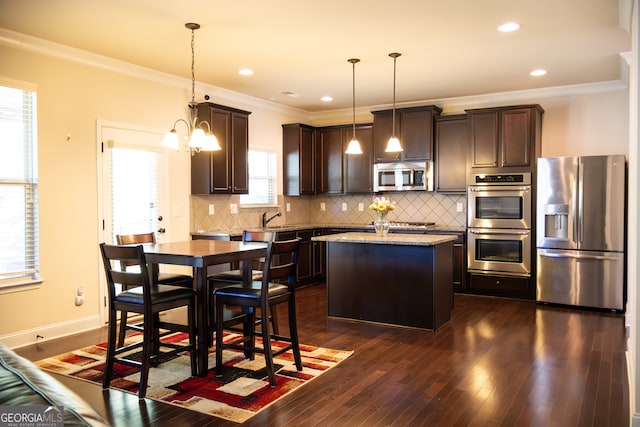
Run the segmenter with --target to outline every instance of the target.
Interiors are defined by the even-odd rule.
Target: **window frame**
[[[22,138],[22,149],[13,153],[15,157],[10,157],[18,164],[22,163],[23,167],[21,171],[13,175],[0,176],[0,185],[7,186],[20,186],[24,189],[23,193],[24,201],[19,207],[21,216],[24,218],[20,223],[24,232],[24,251],[20,260],[23,269],[12,271],[0,271],[0,294],[4,293],[24,290],[38,287],[43,281],[40,275],[39,240],[38,159],[37,114],[37,87],[28,83],[18,82],[0,78],[0,86],[8,89],[22,91],[20,104],[1,106],[8,118],[12,110],[17,113],[22,124],[22,134],[17,136]],[[8,149],[4,154],[11,154]],[[11,132],[3,132],[5,136]]]

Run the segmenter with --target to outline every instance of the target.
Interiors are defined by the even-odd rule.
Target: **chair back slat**
[[[149,232],[150,233],[128,234],[120,234],[116,235],[116,241],[117,245],[123,245],[146,244],[155,244],[156,240],[155,233]],[[123,269],[134,266],[138,263],[135,261],[122,261],[121,264]]]
[[[291,289],[295,283],[296,266],[300,241],[300,237],[295,239],[284,241],[278,241],[268,242],[267,253],[265,257],[265,262],[263,272],[263,280],[262,293],[268,292],[268,283],[287,279],[287,284]]]
[[[143,289],[143,294],[148,295],[150,291],[150,283],[145,254],[142,245],[132,246],[127,246],[109,245],[101,242],[100,247],[107,280],[109,299],[110,302],[115,300],[116,296],[116,285],[121,285],[123,290],[136,286],[141,286]],[[126,265],[136,265],[134,270],[126,270],[121,266]]]
[[[150,233],[132,234],[120,234],[116,235],[116,241],[118,245],[126,245],[135,244],[150,243],[155,244],[156,240],[155,233],[149,232]]]
[[[276,232],[270,231],[261,231],[243,230],[243,242],[269,242],[274,241],[276,236]]]

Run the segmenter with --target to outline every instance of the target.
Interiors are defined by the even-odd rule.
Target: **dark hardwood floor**
[[[533,302],[494,298],[456,295],[452,320],[436,332],[383,326],[327,318],[325,285],[315,285],[300,289],[297,295],[300,339],[302,343],[355,351],[354,355],[334,369],[269,407],[244,424],[248,426],[420,426],[629,426],[629,400],[625,353],[626,340],[623,316],[610,314],[537,305]],[[150,400],[138,401],[137,396],[111,390],[103,392],[99,386],[60,376],[57,377],[90,402],[116,426],[170,425],[175,426],[229,426],[233,423]],[[105,340],[105,328],[19,349],[19,353],[33,361]],[[286,322],[286,313],[279,313],[280,322]]]

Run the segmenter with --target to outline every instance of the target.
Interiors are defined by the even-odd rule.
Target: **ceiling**
[[[501,92],[621,80],[621,53],[631,50],[631,35],[620,27],[618,3],[626,9],[627,0],[397,0],[324,0],[320,1],[276,0],[213,1],[209,0],[0,0],[0,27],[186,78],[191,79],[191,32],[183,25],[188,22],[198,22],[202,27],[195,32],[195,75],[196,81],[311,112],[350,108],[352,104],[352,66],[347,60],[355,57],[362,61],[356,65],[356,106],[391,105],[393,93],[393,59],[387,55],[394,51],[402,54],[397,61],[396,99],[398,104]],[[499,33],[496,26],[508,21],[520,22],[521,29],[512,33]],[[534,78],[528,72],[538,68],[547,69],[547,75]],[[249,77],[238,75],[238,69],[251,68],[256,73]],[[335,101],[327,103],[319,100],[324,95],[332,96]]]

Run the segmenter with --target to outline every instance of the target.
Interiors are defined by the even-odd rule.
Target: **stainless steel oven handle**
[[[514,191],[520,191],[529,192],[532,188],[528,186],[522,187],[506,187],[502,186],[484,187],[479,187],[471,186],[467,189],[472,192],[484,192],[489,191],[494,192],[503,191],[501,192]]]
[[[530,231],[519,231],[515,230],[511,231],[512,230],[506,231],[490,230],[484,229],[486,230],[479,230],[469,229],[469,232],[473,234],[484,234],[505,235],[526,235],[530,234]]]

